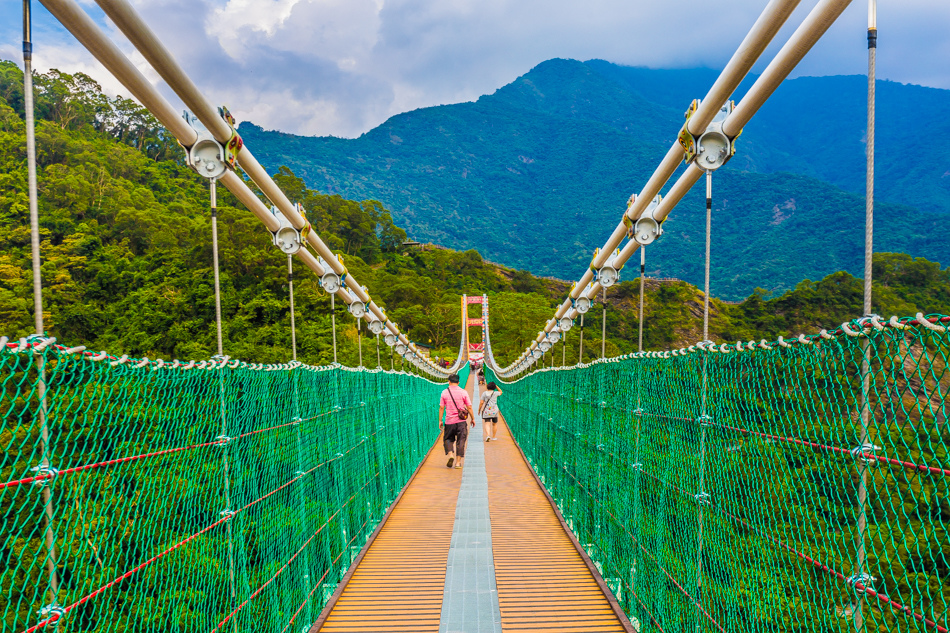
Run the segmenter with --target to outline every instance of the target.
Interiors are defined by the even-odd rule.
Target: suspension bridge
[[[24,2],[24,58],[36,334],[14,340],[0,336],[1,417],[0,514],[2,518],[0,598],[3,631],[327,631],[604,631],[950,631],[950,429],[948,423],[950,316],[937,314],[882,318],[871,311],[875,9],[869,4],[868,215],[864,314],[839,326],[771,341],[701,342],[674,350],[642,350],[644,248],[663,235],[663,223],[693,184],[706,176],[707,238],[704,338],[708,340],[709,240],[713,173],[734,155],[739,132],[850,2],[819,0],[737,105],[728,99],[790,17],[798,0],[770,0],[706,96],[691,103],[678,138],[641,191],[631,196],[614,231],[533,342],[504,368],[491,344],[487,296],[462,296],[458,359],[448,368],[435,363],[401,331],[307,222],[306,210],[288,199],[244,145],[227,110],[213,107],[127,0],[96,0],[101,8],[192,113],[183,118],[74,0],[42,0],[47,9],[179,140],[193,169],[209,182],[219,353],[198,361],[135,358],[58,342],[44,331],[32,114],[30,2]],[[226,186],[269,231],[290,273],[292,352],[284,364],[255,364],[228,357],[222,338],[215,213],[217,183]],[[296,359],[292,266],[294,259],[315,273],[331,298],[335,350],[336,301],[416,372],[362,366],[357,367],[305,365]],[[588,315],[638,249],[641,256],[641,351],[569,367],[557,363],[556,344]],[[463,469],[447,469],[436,415],[439,396],[453,373],[476,402],[481,388],[469,361],[478,362],[503,391],[497,442],[472,432]],[[684,160],[687,166],[663,196],[660,192]]]

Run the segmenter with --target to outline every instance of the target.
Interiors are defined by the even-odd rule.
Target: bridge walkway
[[[582,632],[619,633],[634,631],[616,601],[570,532],[525,460],[503,421],[499,421],[498,441],[484,442],[480,423],[470,433],[464,470],[447,468],[440,437],[347,574],[310,633],[402,632],[407,633],[578,633]],[[478,386],[473,373],[466,388],[477,403]]]

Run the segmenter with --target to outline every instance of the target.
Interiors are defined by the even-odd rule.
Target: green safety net
[[[435,406],[443,385],[400,372],[294,365],[250,365],[225,359],[180,365],[76,353],[37,338],[0,348],[2,447],[0,462],[0,611],[3,633],[42,630],[65,632],[202,631],[307,631],[361,548],[436,439]]]
[[[950,618],[950,402],[950,331],[950,318],[934,316],[925,325],[914,320],[857,322],[822,336],[761,344],[752,342],[662,353],[637,354],[577,368],[540,370],[504,386],[506,422],[568,522],[639,631],[836,631],[947,631]]]

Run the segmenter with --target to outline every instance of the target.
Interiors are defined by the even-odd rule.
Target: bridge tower
[[[487,295],[474,296],[462,295],[462,321],[465,344],[465,349],[468,359],[482,364],[484,357],[485,345],[484,341],[485,337],[484,333],[484,329],[487,325],[488,307],[488,302]],[[482,313],[480,317],[476,318],[470,318],[468,312],[468,304],[481,304],[482,308]],[[472,342],[469,330],[472,327],[476,327],[483,328],[482,338],[482,342]]]

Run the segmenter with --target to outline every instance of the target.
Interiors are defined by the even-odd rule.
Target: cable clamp
[[[695,495],[694,498],[697,504],[709,506],[711,497],[708,493],[704,492],[700,492]]]
[[[54,623],[58,621],[65,616],[65,608],[54,602],[54,603],[41,607],[37,612],[41,620],[46,621],[46,625]]]
[[[36,479],[32,483],[32,485],[39,488],[43,488],[47,486],[51,486],[53,482],[59,473],[58,469],[49,465],[41,465],[30,468],[30,472],[35,474]]]
[[[876,466],[878,462],[875,455],[875,451],[880,450],[882,447],[868,443],[862,445],[851,450],[850,453],[855,460],[863,462],[867,466]]]
[[[638,462],[631,464],[633,470],[640,472],[644,471],[643,470],[643,466],[642,463]]]
[[[712,418],[708,415],[704,414],[697,418],[697,422],[699,423],[701,427],[706,427],[713,426]]]
[[[301,478],[306,476],[307,472],[299,470],[298,470],[294,472],[295,478]]]
[[[233,510],[227,509],[220,511],[219,516],[223,519],[230,521],[236,513]]]
[[[595,447],[596,450],[603,452],[605,451],[605,445],[603,444],[597,444]]]
[[[298,417],[293,417],[291,421],[291,424],[295,426],[299,426],[302,421],[302,418]]]
[[[876,580],[876,578],[868,574],[863,573],[853,575],[847,578],[846,582],[849,585],[859,593],[864,593],[868,590],[873,590],[873,585]],[[856,587],[859,583],[862,587],[860,588]]]
[[[215,438],[215,442],[216,441],[220,447],[225,447],[229,445],[233,438],[229,436],[222,434]]]
[[[633,411],[632,413],[637,416],[641,416],[644,414],[644,410],[643,409],[638,407],[638,408]]]

